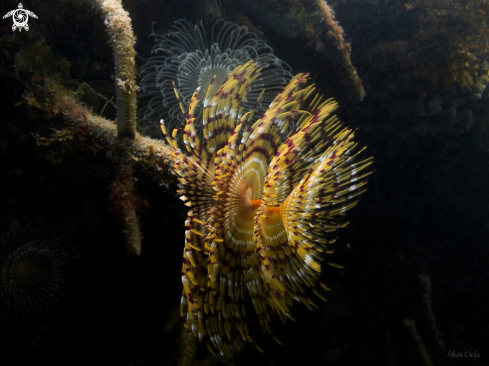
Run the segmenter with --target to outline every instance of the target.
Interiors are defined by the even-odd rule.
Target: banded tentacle
[[[216,170],[213,187],[224,204],[213,211],[217,221],[216,226],[216,236],[222,240],[223,260],[219,279],[225,292],[231,293],[241,286],[245,286],[263,327],[269,330],[269,321],[271,312],[276,309],[268,307],[270,295],[262,276],[260,258],[256,255],[257,247],[254,237],[255,215],[261,204],[261,196],[264,186],[267,169],[275,154],[286,137],[284,132],[298,115],[305,96],[310,89],[299,89],[307,79],[307,75],[302,74],[294,78],[290,86],[277,96],[265,115],[250,126],[245,119],[238,125],[228,142],[216,157]],[[235,308],[233,302],[237,294],[223,298],[224,308],[227,300],[231,301],[231,309]],[[237,322],[238,327],[244,338],[248,338],[246,330]],[[238,277],[239,272],[244,274],[244,278]],[[236,318],[241,319],[240,314],[235,314]],[[236,283],[237,277],[242,282]]]
[[[327,100],[298,124],[300,130],[286,141],[279,150],[273,160],[268,171],[262,200],[263,204],[257,214],[255,240],[261,249],[260,254],[264,263],[264,271],[271,287],[275,290],[277,306],[286,316],[288,298],[298,298],[308,306],[315,306],[309,294],[313,293],[322,298],[317,286],[328,288],[318,280],[324,253],[331,253],[330,245],[335,241],[326,234],[348,224],[336,222],[336,217],[356,205],[355,197],[362,193],[369,171],[363,171],[371,164],[372,158],[354,164],[355,159],[361,151],[354,153],[356,145],[353,141],[353,131],[342,128],[335,116],[323,121],[335,107],[335,103]]]
[[[354,132],[342,126],[336,117],[331,115],[337,107],[333,100],[321,101],[312,85],[305,87],[309,75],[299,73],[275,98],[264,115],[255,121],[255,109],[250,111],[243,109],[251,83],[261,73],[256,64],[248,63],[236,68],[218,88],[211,81],[207,91],[196,89],[187,111],[182,110],[187,122],[183,131],[175,131],[167,139],[173,148],[174,168],[182,184],[181,197],[190,209],[185,225],[185,247],[183,255],[182,280],[184,287],[181,310],[187,329],[200,339],[209,336],[209,349],[230,356],[236,328],[244,340],[254,343],[259,348],[249,331],[246,316],[250,302],[262,327],[270,333],[272,314],[277,313],[283,321],[289,316],[293,300],[298,300],[310,308],[315,307],[312,294],[324,298],[318,287],[329,290],[320,280],[321,265],[333,242],[330,233],[347,224],[337,219],[356,204],[357,196],[364,191],[372,159],[359,161],[358,156],[361,151],[353,140]],[[177,137],[182,132],[185,152],[180,150]],[[289,137],[290,126],[295,126],[295,132]]]

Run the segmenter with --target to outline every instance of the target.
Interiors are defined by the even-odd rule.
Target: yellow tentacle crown
[[[261,73],[256,64],[249,62],[236,68],[218,88],[211,82],[207,91],[196,90],[187,111],[180,104],[186,120],[184,130],[174,130],[171,137],[162,121],[162,131],[173,148],[174,169],[181,183],[181,198],[190,209],[185,225],[185,247],[183,252],[181,313],[188,331],[200,339],[209,339],[208,348],[231,357],[231,344],[238,346],[235,340],[238,331],[244,341],[252,342],[259,349],[248,327],[246,319],[249,307],[253,307],[263,328],[270,333],[271,314],[276,312],[283,321],[289,316],[293,299],[303,303],[309,308],[315,307],[312,294],[324,299],[321,291],[329,289],[319,280],[322,263],[337,266],[324,260],[324,255],[332,252],[330,233],[348,223],[336,220],[357,203],[356,197],[364,191],[373,158],[361,160],[358,156],[362,151],[353,140],[354,131],[344,128],[333,113],[338,105],[331,99],[322,101],[313,85],[305,86],[309,78],[307,74],[296,75],[271,104],[263,116],[255,116],[254,110],[243,110],[250,84]]]

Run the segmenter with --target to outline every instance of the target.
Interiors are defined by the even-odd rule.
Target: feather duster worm
[[[73,284],[74,267],[77,261],[77,250],[67,242],[68,238],[53,230],[40,224],[34,224],[22,228],[15,226],[0,237],[0,317],[1,321],[0,330],[9,336],[33,346],[41,345],[48,340],[55,324],[56,314],[63,305],[63,299]]]
[[[265,114],[255,121],[255,109],[243,114],[243,106],[252,82],[261,73],[257,65],[249,62],[233,70],[212,98],[202,98],[200,88],[195,91],[187,111],[181,104],[187,123],[182,132],[186,151],[179,150],[178,139],[179,131],[175,129],[170,137],[162,120],[162,131],[173,148],[174,167],[181,183],[180,197],[190,209],[185,225],[185,243],[182,272],[183,291],[181,309],[187,329],[200,339],[209,336],[209,349],[231,357],[230,345],[233,341],[234,326],[238,329],[244,341],[252,342],[261,350],[250,333],[246,319],[250,302],[258,316],[261,326],[270,333],[271,313],[277,313],[283,321],[289,316],[293,299],[311,308],[315,306],[311,294],[324,299],[319,288],[328,289],[319,279],[322,265],[334,239],[327,238],[329,233],[347,224],[335,220],[358,203],[355,198],[364,191],[372,157],[358,162],[357,156],[363,149],[357,149],[352,130],[342,127],[336,116],[331,115],[337,104],[332,100],[321,101],[313,86],[304,86],[309,77],[305,74],[296,75],[270,105]],[[195,130],[197,108],[202,108],[202,131]],[[290,137],[287,132],[291,123],[296,126]]]
[[[250,110],[262,90],[266,87],[266,91],[263,96],[263,106],[258,106],[262,114],[266,109],[266,105],[270,104],[277,93],[283,89],[292,77],[289,66],[274,55],[274,51],[265,41],[261,40],[245,26],[239,26],[221,19],[214,23],[209,32],[201,22],[195,25],[182,20],[177,21],[169,32],[163,35],[152,34],[155,39],[155,45],[152,50],[153,55],[141,69],[145,75],[140,83],[141,91],[139,97],[150,97],[149,103],[142,111],[144,115],[142,122],[145,132],[153,134],[160,131],[158,121],[163,118],[170,133],[176,127],[182,127],[183,116],[172,87],[172,81],[176,82],[180,93],[181,103],[188,108],[194,91],[198,86],[202,86],[201,97],[205,93],[213,97],[230,72],[238,66],[251,60],[259,64],[263,71],[250,85],[249,96],[250,102],[244,101],[246,108]],[[213,87],[209,86],[212,79]],[[195,112],[200,114],[200,108]]]

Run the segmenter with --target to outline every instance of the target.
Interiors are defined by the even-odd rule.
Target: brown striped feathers
[[[322,266],[325,262],[324,255],[332,252],[330,246],[334,240],[327,234],[347,224],[336,219],[357,204],[356,197],[364,191],[372,159],[359,160],[357,156],[362,151],[353,140],[354,132],[342,126],[336,117],[330,114],[337,108],[333,100],[322,101],[312,85],[306,86],[308,74],[296,75],[271,104],[263,116],[256,116],[253,110],[247,111],[243,108],[251,83],[260,73],[257,65],[250,62],[236,68],[228,77],[217,92],[202,93],[197,89],[187,111],[181,106],[186,119],[184,130],[174,130],[171,137],[162,122],[162,130],[173,149],[174,168],[182,185],[181,198],[190,209],[185,225],[185,246],[183,254],[182,279],[184,289],[181,310],[187,329],[200,339],[210,338],[209,349],[231,357],[236,335],[258,347],[248,328],[246,316],[253,307],[263,329],[271,333],[271,315],[276,312],[283,321],[287,318],[294,299],[310,308],[315,307],[312,294],[324,299],[320,289],[328,289],[319,279]],[[198,97],[205,94],[214,95],[210,98]],[[201,115],[198,121],[192,116]]]

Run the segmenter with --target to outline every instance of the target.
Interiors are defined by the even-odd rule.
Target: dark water
[[[345,269],[325,268],[322,279],[331,289],[327,303],[317,302],[319,308],[311,312],[299,303],[294,309],[295,322],[281,323],[278,317],[272,320],[275,333],[281,337],[282,346],[253,326],[265,354],[249,344],[233,360],[210,358],[204,343],[196,348],[195,363],[243,365],[258,362],[273,365],[313,364],[352,365],[489,365],[489,317],[488,312],[489,208],[489,108],[484,76],[487,71],[489,6],[481,1],[410,2],[384,1],[330,1],[351,48],[351,61],[361,79],[367,96],[361,101],[352,99],[335,62],[315,46],[299,9],[300,1],[223,1],[217,5],[224,19],[251,26],[295,72],[308,72],[323,94],[339,100],[339,116],[345,124],[359,129],[355,135],[374,157],[374,173],[358,206],[348,213],[349,227],[339,231],[334,260],[344,264]],[[113,58],[107,35],[99,15],[80,4],[35,0],[22,3],[40,17],[29,21],[30,31],[11,31],[12,19],[1,20],[0,35],[1,118],[0,123],[0,226],[4,232],[15,225],[45,219],[65,231],[80,254],[72,288],[54,309],[32,316],[35,328],[37,315],[53,317],[53,326],[31,345],[23,327],[3,327],[0,346],[1,365],[17,365],[40,361],[53,364],[150,365],[192,364],[184,361],[185,339],[175,310],[180,303],[182,254],[186,208],[176,196],[176,183],[166,187],[136,166],[136,192],[149,203],[139,215],[144,247],[140,257],[129,256],[124,249],[122,229],[112,213],[109,195],[117,167],[104,151],[94,152],[85,138],[73,144],[56,143],[46,147],[36,143],[35,135],[48,136],[64,126],[62,117],[54,118],[25,102],[34,76],[52,73],[70,89],[85,83],[106,99],[113,97]],[[133,19],[138,68],[152,55],[151,22],[156,32],[164,34],[178,18],[194,21],[216,17],[214,2],[131,0],[122,3]],[[33,50],[45,61],[45,70],[22,69],[15,54],[41,41],[52,53],[49,57],[41,47]],[[99,114],[106,100],[81,92],[81,99]],[[17,7],[16,1],[1,2],[2,15]],[[109,104],[102,116],[114,120],[115,109]]]

